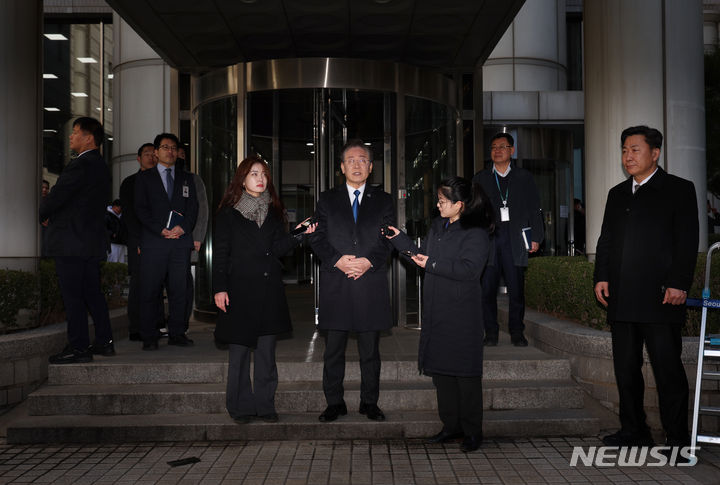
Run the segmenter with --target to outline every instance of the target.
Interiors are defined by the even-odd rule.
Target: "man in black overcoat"
[[[140,241],[141,225],[135,212],[135,182],[138,174],[143,171],[154,168],[157,164],[152,143],[145,143],[137,150],[137,160],[139,164],[139,171],[125,178],[120,187],[120,198],[123,209],[123,219],[127,232],[128,264],[128,271],[130,278],[127,309],[129,324],[129,339],[135,341],[142,340],[140,333],[139,275],[140,269]],[[158,308],[162,311],[162,299],[159,298]]]
[[[689,446],[688,419],[688,383],[681,359],[682,344],[681,329],[685,321],[685,301],[692,282],[698,248],[698,209],[694,185],[689,181],[667,173],[658,164],[662,143],[662,134],[657,130],[643,125],[623,130],[621,137],[623,165],[630,178],[609,190],[597,251],[594,276],[596,297],[608,310],[608,321],[611,327],[614,369],[619,393],[619,415],[622,429],[602,439],[607,446],[645,446],[653,443],[646,421],[643,399],[645,387],[642,373],[644,344],[647,350],[657,386],[660,414],[668,446]]]
[[[194,342],[185,335],[186,277],[190,263],[190,254],[193,248],[192,232],[198,213],[198,202],[192,175],[175,166],[177,158],[178,140],[174,134],[162,133],[155,137],[154,144],[158,165],[154,168],[138,173],[135,183],[135,211],[141,225],[140,242],[140,331],[143,342],[143,350],[158,350],[157,311],[157,297],[165,283],[168,296],[169,316],[168,321],[169,345],[191,346]]]
[[[511,158],[515,150],[513,137],[508,133],[498,133],[492,137],[490,147],[493,166],[477,173],[473,178],[473,182],[480,184],[490,200],[494,210],[496,223],[492,241],[491,253],[482,278],[483,315],[485,330],[485,345],[495,346],[498,342],[497,296],[501,273],[506,284],[509,298],[509,313],[508,324],[512,345],[527,347],[528,343],[524,335],[524,313],[525,309],[524,288],[525,271],[528,264],[528,253],[535,253],[544,239],[544,233],[539,194],[531,173],[511,163]]]
[[[65,167],[57,182],[48,195],[43,198],[39,211],[40,221],[48,221],[47,230],[48,256],[55,258],[56,269],[67,317],[68,346],[60,353],[50,357],[50,362],[56,364],[88,362],[93,360],[93,353],[112,357],[115,353],[107,305],[100,284],[100,262],[106,260],[109,243],[105,227],[105,208],[111,182],[110,172],[98,149],[104,138],[103,128],[98,120],[82,116],[74,121],[69,146],[78,156]],[[95,328],[95,342],[90,346],[87,314],[88,310],[92,317]]]
[[[374,420],[384,420],[385,416],[378,406],[380,369],[379,332],[391,328],[392,322],[387,275],[387,262],[391,247],[379,229],[385,224],[394,224],[394,211],[391,196],[380,189],[369,186],[367,180],[372,170],[372,152],[361,140],[351,140],[343,147],[341,167],[347,183],[322,193],[318,201],[315,216],[318,226],[310,239],[312,248],[320,260],[320,282],[319,329],[327,331],[326,346],[324,357],[323,386],[328,408],[318,417],[321,422],[330,422],[347,413],[344,395],[345,350],[349,331],[357,335],[361,375],[361,391],[359,412]]]

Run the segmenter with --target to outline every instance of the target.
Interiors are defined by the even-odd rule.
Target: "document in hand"
[[[180,213],[174,210],[170,210],[166,226],[167,229],[171,229],[176,226],[182,223],[184,216]]]
[[[531,241],[532,243],[531,234],[531,229],[530,227],[526,227],[521,229],[521,232],[524,244],[526,249],[529,251],[531,247]]]

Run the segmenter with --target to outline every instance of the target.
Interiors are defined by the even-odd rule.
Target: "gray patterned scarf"
[[[269,206],[271,200],[270,195],[267,191],[262,192],[259,197],[254,197],[243,191],[239,201],[235,204],[234,209],[240,212],[244,217],[257,223],[258,227],[261,227],[265,220],[268,212]]]

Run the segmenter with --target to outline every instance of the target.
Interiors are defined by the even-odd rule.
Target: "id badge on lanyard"
[[[506,222],[510,221],[510,218],[509,209],[506,205],[505,201],[504,204],[500,209],[501,222]]]

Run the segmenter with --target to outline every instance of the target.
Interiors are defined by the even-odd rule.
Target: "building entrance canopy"
[[[108,0],[108,4],[126,21],[172,66],[183,71],[200,72],[237,63],[270,59],[316,57],[355,58],[391,61],[440,70],[472,70],[484,62],[523,4],[525,0],[446,0],[440,1],[412,0]]]

